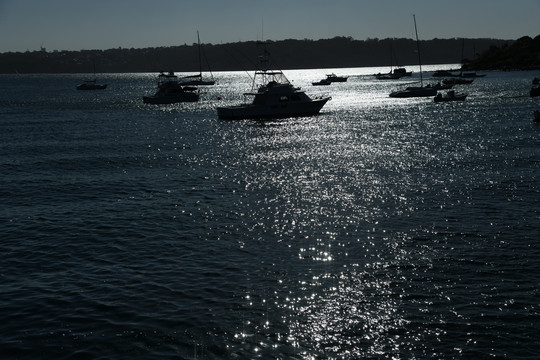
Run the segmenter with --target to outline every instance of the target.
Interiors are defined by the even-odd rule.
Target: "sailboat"
[[[391,50],[390,59],[390,72],[386,73],[381,73],[375,74],[376,79],[381,80],[392,80],[399,79],[406,76],[412,76],[412,72],[407,72],[405,68],[397,66],[394,70],[393,67],[393,57],[394,59],[392,47],[389,49]]]
[[[202,77],[202,66],[201,51],[201,47],[199,33],[197,30],[198,46],[199,68],[199,74],[187,76],[183,77],[181,81],[181,85],[199,85],[197,86],[206,85],[213,85],[216,83],[215,82],[211,73],[212,79],[210,80],[204,80]]]
[[[99,84],[97,83],[97,79],[95,77],[96,72],[95,67],[95,63],[93,67],[94,71],[94,77],[95,78],[91,79],[84,80],[84,82],[76,86],[77,91],[78,90],[103,90],[107,88],[107,84]]]
[[[423,85],[423,80],[421,63],[420,50],[417,27],[416,22],[415,15],[413,15],[415,29],[417,48],[419,65],[420,75],[420,86],[412,87],[408,87],[403,90],[398,90],[390,93],[390,97],[400,98],[419,97],[429,97],[437,95],[437,90],[433,87],[429,86],[425,87]]]

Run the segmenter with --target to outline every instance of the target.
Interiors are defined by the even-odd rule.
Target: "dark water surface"
[[[527,359],[539,358],[540,344],[540,127],[532,122],[533,110],[540,109],[540,101],[528,97],[534,72],[494,72],[462,89],[471,94],[464,103],[435,104],[431,99],[392,99],[387,96],[397,83],[377,81],[366,75],[389,69],[365,69],[336,69],[339,74],[352,75],[346,83],[311,87],[327,70],[290,71],[285,74],[311,95],[328,93],[333,97],[320,116],[269,122],[217,120],[215,105],[238,101],[251,80],[242,72],[216,73],[220,85],[207,88],[199,103],[157,107],[142,104],[142,96],[153,92],[155,74],[105,74],[100,80],[109,84],[107,91],[75,91],[83,77],[74,75],[1,75],[0,100],[0,319],[0,348],[7,359],[203,359],[258,358]]]

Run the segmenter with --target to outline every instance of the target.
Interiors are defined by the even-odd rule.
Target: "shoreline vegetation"
[[[198,43],[167,47],[69,51],[48,51],[43,48],[39,51],[11,52],[0,53],[0,73],[92,73],[121,73],[166,71],[173,70],[179,72],[199,72]],[[335,37],[331,39],[315,40],[294,40],[266,41],[266,46],[279,68],[284,70],[301,69],[387,66],[411,66],[417,63],[416,44],[414,40],[402,38],[356,40],[349,37]],[[485,39],[436,39],[420,41],[423,64],[461,63],[466,70],[523,70],[540,69],[540,35],[533,38],[525,36],[517,40]],[[242,42],[222,44],[201,44],[203,63],[203,71],[251,71],[257,68],[256,60],[261,51],[257,41]]]
[[[463,63],[463,70],[505,70],[509,71],[514,70],[536,70],[540,69],[540,34],[534,38],[527,36],[522,37],[511,43],[506,43],[501,46],[497,46],[493,45],[473,59]]]

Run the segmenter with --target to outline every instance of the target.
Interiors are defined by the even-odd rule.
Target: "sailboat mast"
[[[415,27],[415,33],[416,37],[417,49],[420,73],[421,86],[423,87],[423,82],[422,69],[420,53],[420,49],[418,37],[418,33],[417,28],[415,15],[413,14],[414,23]]]
[[[201,48],[200,41],[199,32],[197,29],[198,44],[198,48],[199,66],[199,76],[200,74],[202,79],[202,69],[201,52]]]

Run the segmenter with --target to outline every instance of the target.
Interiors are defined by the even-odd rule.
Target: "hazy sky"
[[[196,31],[200,30],[201,42],[214,44],[262,39],[318,39],[339,36],[350,36],[356,39],[399,37],[415,38],[412,14],[416,14],[420,39],[456,37],[514,39],[527,35],[533,37],[539,35],[540,0],[265,0],[33,0],[0,0],[0,52],[38,50],[42,46],[49,50],[66,50],[157,47],[190,44],[197,42]]]

